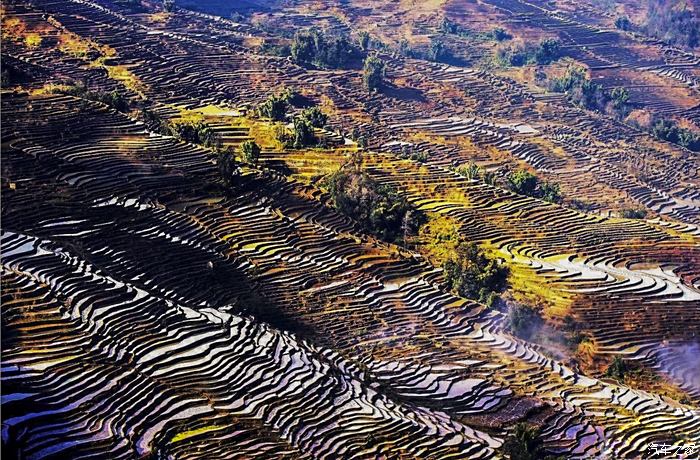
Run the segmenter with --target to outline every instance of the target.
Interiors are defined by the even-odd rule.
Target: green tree
[[[217,162],[220,175],[223,181],[226,186],[231,186],[235,184],[236,180],[240,174],[240,169],[238,164],[235,160],[233,152],[229,150],[220,154],[217,158]]]
[[[630,97],[629,92],[626,88],[622,87],[616,87],[610,92],[610,96],[615,107],[616,108],[622,108],[628,102]]]
[[[358,40],[360,48],[364,51],[366,51],[369,49],[370,41],[370,36],[368,32],[366,31],[361,31],[358,36]]]
[[[373,56],[369,56],[364,60],[363,79],[364,85],[370,92],[382,89],[385,72],[385,63],[377,57]]]
[[[520,169],[510,174],[507,179],[510,189],[517,193],[530,196],[534,196],[538,185],[538,180],[536,176],[526,170]]]
[[[444,59],[447,54],[447,50],[442,40],[438,39],[432,39],[431,42],[428,56],[430,61],[438,62]]]
[[[318,106],[313,106],[302,111],[301,118],[306,120],[314,127],[319,128],[323,128],[327,124],[328,116],[322,112]]]
[[[251,140],[245,140],[241,145],[241,151],[243,160],[248,164],[257,165],[261,151],[260,147],[255,141]]]
[[[315,136],[313,127],[309,121],[303,118],[294,118],[294,128],[293,133],[292,146],[297,149],[316,144],[318,140]]]
[[[393,187],[379,183],[371,178],[356,165],[355,167],[342,169],[331,175],[324,181],[323,185],[330,195],[332,203],[337,210],[357,221],[365,231],[389,242],[399,242],[411,228],[417,229],[422,219],[421,214],[414,210],[405,199]],[[407,216],[410,210],[412,215]]]
[[[474,243],[467,243],[461,242],[450,258],[443,263],[446,281],[454,293],[462,297],[479,300],[483,300],[489,293],[502,291],[505,287],[509,271],[505,265],[501,265],[497,260],[488,258]]]
[[[460,166],[455,171],[462,176],[470,180],[478,180],[481,174],[481,168],[471,161],[468,165],[464,165]]]
[[[627,365],[623,359],[617,354],[613,359],[611,363],[606,370],[606,376],[613,378],[619,381],[623,382],[625,377],[629,370]]]
[[[616,18],[615,22],[615,26],[616,28],[624,31],[628,31],[632,29],[632,24],[630,20],[627,16],[620,16]]]
[[[560,191],[560,187],[558,183],[543,182],[540,187],[539,194],[543,200],[553,203],[559,203],[562,199]]]
[[[560,52],[561,44],[558,39],[548,38],[541,41],[538,47],[535,52],[535,61],[539,64],[548,64],[560,57]]]
[[[540,460],[546,458],[543,451],[540,430],[525,423],[518,423],[515,427],[512,435],[506,439],[503,445],[504,452],[508,455],[511,460]]]
[[[259,116],[276,121],[284,121],[288,107],[288,103],[283,94],[273,94],[268,97],[265,102],[259,105],[258,110]]]

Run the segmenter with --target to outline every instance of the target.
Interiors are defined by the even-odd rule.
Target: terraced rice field
[[[2,62],[20,76],[2,89],[2,261],[2,454],[19,459],[241,458],[414,459],[516,458],[507,447],[518,424],[537,426],[542,450],[555,458],[642,458],[652,444],[700,444],[700,204],[699,155],[606,115],[585,110],[494,70],[467,64],[461,66],[405,57],[388,47],[373,51],[386,62],[388,88],[371,94],[363,88],[362,71],[299,67],[291,58],[263,54],[253,41],[284,37],[285,28],[318,26],[348,34],[375,14],[390,39],[400,33],[381,1],[295,2],[264,12],[278,28],[181,9],[166,13],[159,2],[143,2],[139,9],[111,0],[13,1],[3,3],[4,21],[18,20],[3,41]],[[428,219],[450,219],[458,235],[510,268],[509,296],[538,305],[554,337],[568,317],[588,339],[590,354],[587,364],[559,344],[514,335],[507,311],[457,296],[447,284],[444,269],[426,254],[427,241],[401,245],[370,236],[354,218],[337,211],[321,179],[355,160],[372,180],[390,187]],[[660,103],[672,90],[636,102],[667,114],[697,110],[697,53],[613,33],[534,3],[484,0],[484,19],[563,32],[568,49],[593,68],[651,74],[683,89],[688,108]],[[300,150],[279,145],[271,122],[254,116],[254,107],[282,88],[295,91],[330,115],[327,126],[316,133],[326,145]],[[223,187],[215,149],[164,135],[140,115],[146,111],[169,123],[193,117],[208,124],[226,149],[254,139],[263,147],[258,164],[243,166],[236,188]],[[517,166],[560,184],[564,200],[558,205],[507,190],[502,181]],[[410,20],[416,30],[433,31],[438,15],[472,7],[454,1],[423,5]],[[120,94],[133,110],[122,111],[59,88],[83,81],[94,91]],[[645,382],[610,378],[603,366],[617,356],[645,370]],[[493,183],[465,178],[454,170],[470,161],[495,174]],[[646,46],[660,57],[645,62],[623,51],[633,46]],[[646,209],[643,219],[619,218],[620,208]],[[25,37],[41,36],[38,46]]]

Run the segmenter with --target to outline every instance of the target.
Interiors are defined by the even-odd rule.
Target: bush
[[[315,106],[314,107],[308,108],[302,111],[301,118],[307,121],[314,127],[319,128],[323,128],[327,124],[328,116],[321,111],[319,107]]]
[[[658,119],[653,125],[650,132],[657,138],[680,145],[692,151],[700,151],[700,133],[697,133],[690,130],[678,127],[675,121],[668,119]]]
[[[611,363],[608,367],[605,373],[606,376],[610,377],[622,382],[624,379],[628,371],[628,367],[624,361],[620,356],[616,355],[613,359]]]
[[[258,145],[255,141],[251,140],[245,140],[241,145],[242,158],[247,164],[257,165],[261,151],[260,147]]]
[[[528,306],[517,304],[509,305],[508,316],[508,327],[513,334],[526,340],[530,340],[540,329],[543,325],[543,321],[539,313],[533,308]]]
[[[85,85],[74,85],[66,88],[59,88],[53,91],[61,94],[65,94],[103,103],[118,111],[125,113],[129,111],[129,100],[116,90],[110,92],[90,91]]]
[[[308,120],[301,118],[295,118],[294,122],[293,137],[292,144],[293,148],[299,149],[308,146],[315,145],[318,141],[314,133],[314,128]]]
[[[511,190],[519,194],[530,196],[534,196],[538,185],[538,178],[533,174],[525,170],[520,169],[510,174],[507,179]]]
[[[509,271],[507,267],[500,264],[495,259],[490,259],[473,243],[460,243],[449,259],[443,263],[446,280],[452,291],[459,296],[482,301],[487,299],[492,292],[501,292],[505,287]]]
[[[449,51],[444,44],[440,39],[432,39],[430,45],[428,55],[428,59],[435,62],[440,62],[446,60],[449,56]]]
[[[467,165],[461,165],[455,169],[458,174],[470,180],[478,180],[481,174],[481,168],[477,165],[472,162]]]
[[[507,45],[502,45],[497,48],[495,58],[496,62],[503,67],[514,66],[522,66],[536,64],[540,64],[545,65],[557,60],[561,57],[560,49],[561,45],[558,39],[548,38],[543,40],[535,47],[518,43]]]
[[[503,29],[504,28],[497,27],[490,32],[491,37],[495,40],[500,42],[501,41],[509,40],[513,38],[513,36]]]
[[[180,140],[201,145],[208,147],[221,148],[221,138],[209,125],[202,121],[177,121],[168,125],[167,128],[170,134]]]
[[[421,215],[411,207],[407,201],[392,187],[378,183],[362,171],[356,168],[351,170],[341,169],[327,178],[323,183],[323,187],[328,190],[334,207],[339,211],[357,221],[365,231],[389,242],[402,242],[407,235],[415,232],[422,221]]]
[[[540,197],[545,201],[553,203],[559,203],[561,200],[560,185],[555,183],[545,182],[541,184],[539,192]]]
[[[684,2],[665,0],[649,0],[649,5],[647,11],[646,22],[642,30],[647,34],[665,41],[669,44],[693,48],[700,45],[700,22],[696,15],[696,11],[690,10]]]
[[[647,211],[643,209],[624,209],[621,211],[621,215],[623,218],[636,219],[643,219],[647,216]]]
[[[363,75],[363,82],[369,92],[382,89],[385,73],[385,63],[380,59],[374,56],[369,56],[364,60]]]
[[[584,68],[579,66],[569,66],[565,75],[559,78],[547,79],[545,77],[540,79],[543,83],[550,91],[566,93],[569,100],[575,104],[591,110],[605,111],[619,119],[623,118],[629,113],[630,109],[628,105],[629,97],[629,91],[625,88],[619,87],[613,88],[610,92],[606,92],[601,85],[592,82],[588,77]]]
[[[291,49],[289,45],[285,44],[277,44],[265,39],[262,43],[258,48],[258,52],[262,54],[272,55],[273,56],[286,57],[291,55]]]
[[[618,29],[625,31],[630,31],[632,28],[632,24],[630,20],[627,16],[621,16],[616,18],[615,23],[615,27]]]
[[[266,101],[259,105],[257,110],[259,117],[267,118],[276,121],[283,121],[286,116],[286,112],[288,108],[288,101],[284,94],[273,94],[268,97]]]
[[[370,37],[369,33],[365,31],[361,31],[358,36],[358,43],[360,47],[363,51],[367,51],[369,49],[370,41]]]
[[[297,32],[295,35],[291,45],[291,56],[296,63],[303,65],[311,65],[323,68],[343,68],[362,55],[361,51],[345,36],[327,36],[318,29],[313,29],[309,31]]]
[[[545,458],[545,454],[543,450],[540,430],[525,423],[518,423],[515,427],[513,434],[507,438],[503,445],[503,450],[511,460],[540,460]]]
[[[217,159],[217,163],[220,175],[225,185],[229,187],[233,185],[240,174],[240,169],[238,164],[235,160],[233,153],[231,151],[227,151],[220,154]]]

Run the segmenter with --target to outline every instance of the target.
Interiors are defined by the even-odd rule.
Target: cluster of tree
[[[547,454],[543,444],[541,430],[524,422],[516,424],[512,435],[507,438],[502,447],[503,452],[512,460],[557,460],[561,458]]]
[[[265,54],[275,56],[284,57],[291,56],[291,48],[288,44],[282,43],[277,43],[266,39],[258,46],[258,53]]]
[[[175,0],[163,0],[163,7],[164,11],[169,12],[171,12],[175,10]]]
[[[241,156],[244,162],[256,166],[258,162],[261,151],[261,149],[255,141],[251,140],[245,140],[241,145]]]
[[[428,158],[427,152],[423,150],[415,150],[411,149],[407,146],[403,146],[398,156],[403,159],[408,159],[422,163],[426,162]]]
[[[179,120],[174,122],[164,124],[163,127],[167,134],[171,135],[176,138],[183,141],[197,144],[212,148],[221,148],[222,143],[221,136],[212,129],[206,122],[199,120]]]
[[[376,56],[369,56],[364,60],[363,73],[363,83],[369,92],[378,91],[383,87],[385,74],[385,62]]]
[[[647,211],[643,209],[631,209],[627,208],[629,209],[623,209],[621,212],[621,217],[631,219],[643,219],[647,216]]]
[[[53,91],[61,94],[65,94],[103,103],[118,111],[126,113],[129,112],[129,100],[116,90],[110,92],[98,91],[90,91],[86,85],[73,85],[66,87],[59,87]]]
[[[414,235],[422,223],[422,215],[417,211],[400,195],[396,189],[388,185],[378,183],[356,165],[342,169],[331,175],[324,181],[323,186],[329,193],[334,207],[342,213],[352,218],[362,226],[363,230],[376,236],[386,241],[396,243],[405,242],[409,236]]]
[[[478,300],[490,306],[496,301],[497,295],[505,289],[509,270],[505,265],[500,264],[497,260],[488,258],[484,253],[475,243],[467,243],[461,242],[453,253],[442,265],[447,283],[454,293],[462,297]]]
[[[280,93],[271,95],[261,104],[257,108],[257,113],[259,117],[269,119],[275,121],[285,121],[287,111],[289,107],[289,92],[282,92]]]
[[[513,66],[522,66],[536,64],[545,65],[557,60],[561,57],[561,44],[559,40],[551,38],[547,38],[540,41],[538,45],[534,46],[520,42],[499,46],[496,50],[495,59],[496,63],[504,67]]]
[[[656,120],[651,127],[651,133],[657,138],[680,145],[692,151],[696,152],[700,151],[700,133],[684,128],[679,127],[674,120],[661,118]]]
[[[496,181],[496,173],[489,171],[483,171],[479,166],[472,162],[461,165],[453,169],[456,173],[470,180],[481,180],[485,183],[491,185],[495,185]]]
[[[615,22],[615,26],[616,28],[624,31],[628,31],[632,30],[633,26],[632,22],[630,20],[627,16],[620,16],[616,18]]]
[[[508,175],[507,180],[509,188],[516,193],[538,198],[542,199],[549,202],[556,203],[560,202],[562,198],[559,185],[555,183],[546,182],[540,182],[537,176],[523,169],[519,169]]]
[[[13,85],[18,83],[22,80],[27,77],[24,72],[18,69],[12,64],[8,63],[6,59],[2,59],[0,66],[2,69],[0,73],[0,87],[5,88]]]
[[[514,37],[504,29],[499,27],[495,28],[488,32],[476,32],[464,27],[459,24],[452,21],[444,17],[440,24],[440,31],[445,34],[458,35],[458,36],[475,40],[488,40],[503,41],[512,39]]]
[[[629,370],[627,365],[625,362],[620,356],[616,355],[606,370],[605,375],[609,377],[613,378],[619,381],[623,382],[625,377]]]
[[[537,83],[546,87],[551,91],[555,92],[566,93],[569,100],[575,104],[591,110],[597,110],[607,113],[620,119],[624,117],[630,113],[629,100],[629,91],[622,87],[617,87],[607,92],[601,85],[591,81],[583,67],[577,66],[569,66],[564,76],[548,79],[544,73],[539,73],[537,77]]]
[[[302,111],[300,115],[294,118],[293,123],[293,127],[291,131],[283,126],[279,126],[276,134],[277,138],[285,147],[298,149],[311,146],[317,145],[319,141],[315,134],[314,128],[322,128],[326,125],[328,117],[317,106],[313,106]]]
[[[217,163],[220,175],[225,185],[229,187],[236,185],[241,175],[241,169],[240,164],[236,159],[234,150],[230,146],[228,149],[218,152]],[[240,147],[240,156],[243,162],[253,166],[257,166],[261,150],[258,144],[253,140],[245,140]]]
[[[297,32],[294,37],[290,48],[290,52],[292,57],[295,62],[301,65],[310,65],[322,68],[345,68],[349,66],[354,62],[363,57],[362,50],[351,41],[348,37],[341,35],[327,35],[317,29]]]
[[[511,303],[508,307],[508,315],[507,319],[508,325],[508,329],[515,335],[526,340],[532,339],[542,328],[544,321],[538,311],[534,308],[530,306],[517,303]]]
[[[448,60],[451,56],[451,52],[447,47],[442,40],[436,38],[432,38],[429,49],[427,55],[427,59],[436,62],[444,62]]]
[[[642,29],[646,34],[662,40],[673,45],[682,46],[693,48],[700,45],[700,20],[698,19],[696,11],[688,8],[686,2],[678,0],[673,1],[669,0],[649,0],[648,5],[645,24]]]

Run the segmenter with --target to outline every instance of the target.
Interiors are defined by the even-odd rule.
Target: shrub
[[[657,138],[680,145],[692,151],[700,151],[700,134],[684,128],[680,128],[674,120],[661,118],[655,121],[651,129],[651,133]]]
[[[646,21],[643,30],[647,34],[665,41],[673,45],[686,46],[692,48],[697,47],[700,43],[700,22],[696,16],[696,12],[688,8],[684,2],[665,0],[649,0],[649,4],[647,11]]]
[[[360,47],[363,51],[367,51],[369,49],[370,41],[370,37],[369,33],[365,31],[361,31],[358,35],[358,43]]]
[[[507,179],[510,189],[516,193],[534,197],[538,183],[538,178],[533,174],[525,170],[520,169],[510,174]]]
[[[456,172],[460,175],[470,180],[478,180],[481,174],[481,168],[471,161],[468,165],[462,165],[456,168]]]
[[[509,40],[513,38],[513,36],[503,29],[504,28],[497,27],[490,32],[491,37],[495,40],[500,42],[501,41]]]
[[[503,445],[503,450],[511,460],[537,460],[544,459],[545,455],[543,451],[540,430],[523,422],[516,425],[513,434],[507,438]]]
[[[202,121],[186,121],[180,120],[166,126],[170,134],[180,140],[201,145],[208,147],[221,148],[221,138],[209,125]]]
[[[400,242],[405,238],[406,234],[414,232],[420,224],[422,216],[410,206],[408,202],[392,187],[378,183],[358,168],[350,170],[342,169],[328,177],[323,183],[323,187],[328,190],[334,207],[339,211],[357,221],[365,231],[389,242]]]
[[[248,164],[257,165],[261,151],[260,147],[258,145],[255,141],[251,140],[245,140],[241,145],[241,151],[243,160]]]
[[[630,20],[627,16],[621,16],[616,18],[615,22],[615,26],[616,28],[624,31],[628,31],[632,29],[632,24]]]
[[[491,292],[499,292],[504,290],[509,271],[506,266],[499,264],[497,260],[488,258],[474,243],[460,243],[453,254],[443,264],[446,280],[452,291],[459,296],[479,300],[487,299]]]
[[[316,28],[309,31],[296,32],[290,50],[293,60],[299,64],[306,65],[311,65],[324,68],[343,68],[362,55],[361,51],[345,36],[328,36]]]
[[[385,63],[380,59],[374,56],[369,56],[364,60],[363,75],[363,82],[369,92],[382,89],[385,73]]]
[[[508,313],[508,327],[513,334],[526,340],[530,340],[540,329],[542,327],[543,321],[539,313],[533,308],[528,306],[517,304],[513,304],[509,306]]]
[[[623,218],[636,219],[643,219],[647,216],[647,211],[643,209],[624,209],[621,211],[621,215]]]
[[[560,203],[561,199],[560,187],[558,183],[543,182],[540,187],[539,194],[543,200],[553,203]]]
[[[495,60],[500,65],[505,67],[512,66],[521,66],[535,64],[548,64],[560,58],[561,56],[561,45],[559,40],[551,38],[547,38],[542,40],[536,47],[526,45],[520,42],[508,45],[501,45],[496,50]]]
[[[315,136],[313,127],[308,120],[301,118],[295,118],[294,123],[292,146],[297,149],[316,144],[318,140]]]
[[[308,108],[302,111],[301,118],[308,121],[312,126],[318,128],[323,128],[327,124],[328,116],[321,111],[319,107],[315,106],[314,107]]]
[[[276,121],[283,121],[286,116],[286,112],[288,108],[288,101],[284,94],[273,94],[268,97],[265,102],[259,105],[257,110],[259,117],[267,118]]]
[[[609,377],[613,378],[619,381],[624,381],[625,376],[629,370],[625,362],[620,356],[616,355],[613,359],[611,363],[606,370],[605,375]]]
[[[428,55],[429,60],[436,62],[445,61],[449,56],[449,52],[442,40],[438,39],[432,39],[430,45]]]
[[[220,175],[225,185],[229,186],[233,185],[240,174],[240,169],[238,164],[235,160],[233,153],[231,151],[227,151],[220,154],[217,158],[217,163]]]

